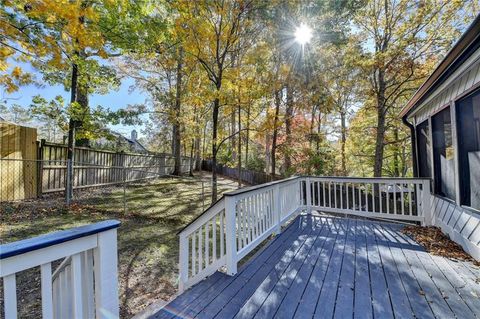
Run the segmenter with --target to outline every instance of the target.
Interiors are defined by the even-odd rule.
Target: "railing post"
[[[273,189],[272,197],[273,203],[272,208],[274,221],[275,225],[275,229],[274,231],[277,235],[281,233],[281,204],[280,191],[280,187],[277,183]]]
[[[424,180],[422,184],[422,209],[424,220],[423,224],[426,226],[429,226],[434,224],[434,218],[433,213],[431,210],[431,198],[430,181],[428,180]]]
[[[236,201],[234,196],[225,196],[225,205],[226,227],[226,269],[228,275],[235,275],[237,272],[237,260],[236,237]]]
[[[97,246],[94,250],[94,256],[95,292],[95,298],[96,318],[119,318],[119,306],[117,266],[117,233],[116,229],[112,229],[97,234]]]
[[[311,189],[310,179],[308,176],[305,180],[306,188],[306,209],[308,214],[310,214],[312,209],[312,205],[311,197],[312,199],[311,192],[312,194]]]
[[[180,234],[180,244],[179,263],[180,267],[179,284],[179,290],[181,294],[184,291],[185,287],[185,283],[187,282],[188,278],[188,244],[186,236],[182,234]]]

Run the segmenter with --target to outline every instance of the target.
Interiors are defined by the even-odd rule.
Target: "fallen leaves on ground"
[[[462,247],[453,241],[440,230],[440,228],[432,226],[427,227],[415,226],[407,226],[402,229],[402,232],[411,237],[418,243],[424,247],[426,251],[432,254],[448,258],[472,262],[479,267],[480,263],[476,261],[462,249]]]

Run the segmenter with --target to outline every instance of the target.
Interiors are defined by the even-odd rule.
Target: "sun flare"
[[[313,35],[312,36],[312,31],[310,27],[309,27],[305,24],[302,23],[299,27],[296,28],[295,35],[295,41],[302,45],[302,46],[310,42],[311,39]]]

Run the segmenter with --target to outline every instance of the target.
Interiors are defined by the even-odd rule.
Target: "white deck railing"
[[[120,225],[118,221],[111,220],[45,235],[0,246],[0,275],[3,279],[4,293],[4,309],[5,319],[17,318],[17,292],[16,277],[17,273],[31,268],[40,267],[41,275],[41,301],[43,318],[119,318],[117,266],[117,239],[116,228]],[[52,273],[52,262],[63,259],[59,266]]]
[[[282,226],[300,212],[314,210],[367,217],[409,221],[430,224],[431,216],[428,208],[430,203],[430,181],[426,179],[394,178],[350,178],[328,177],[295,177],[225,193],[219,201],[213,205],[180,232],[180,291],[184,290],[224,267],[227,274],[234,275],[237,271],[237,263],[269,236],[280,233]]]

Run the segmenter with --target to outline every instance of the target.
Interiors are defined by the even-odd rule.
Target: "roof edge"
[[[418,104],[426,94],[430,92],[435,85],[442,77],[449,68],[468,48],[480,34],[480,13],[470,25],[455,44],[448,52],[433,72],[414,94],[407,103],[400,113],[400,117],[406,117]]]

